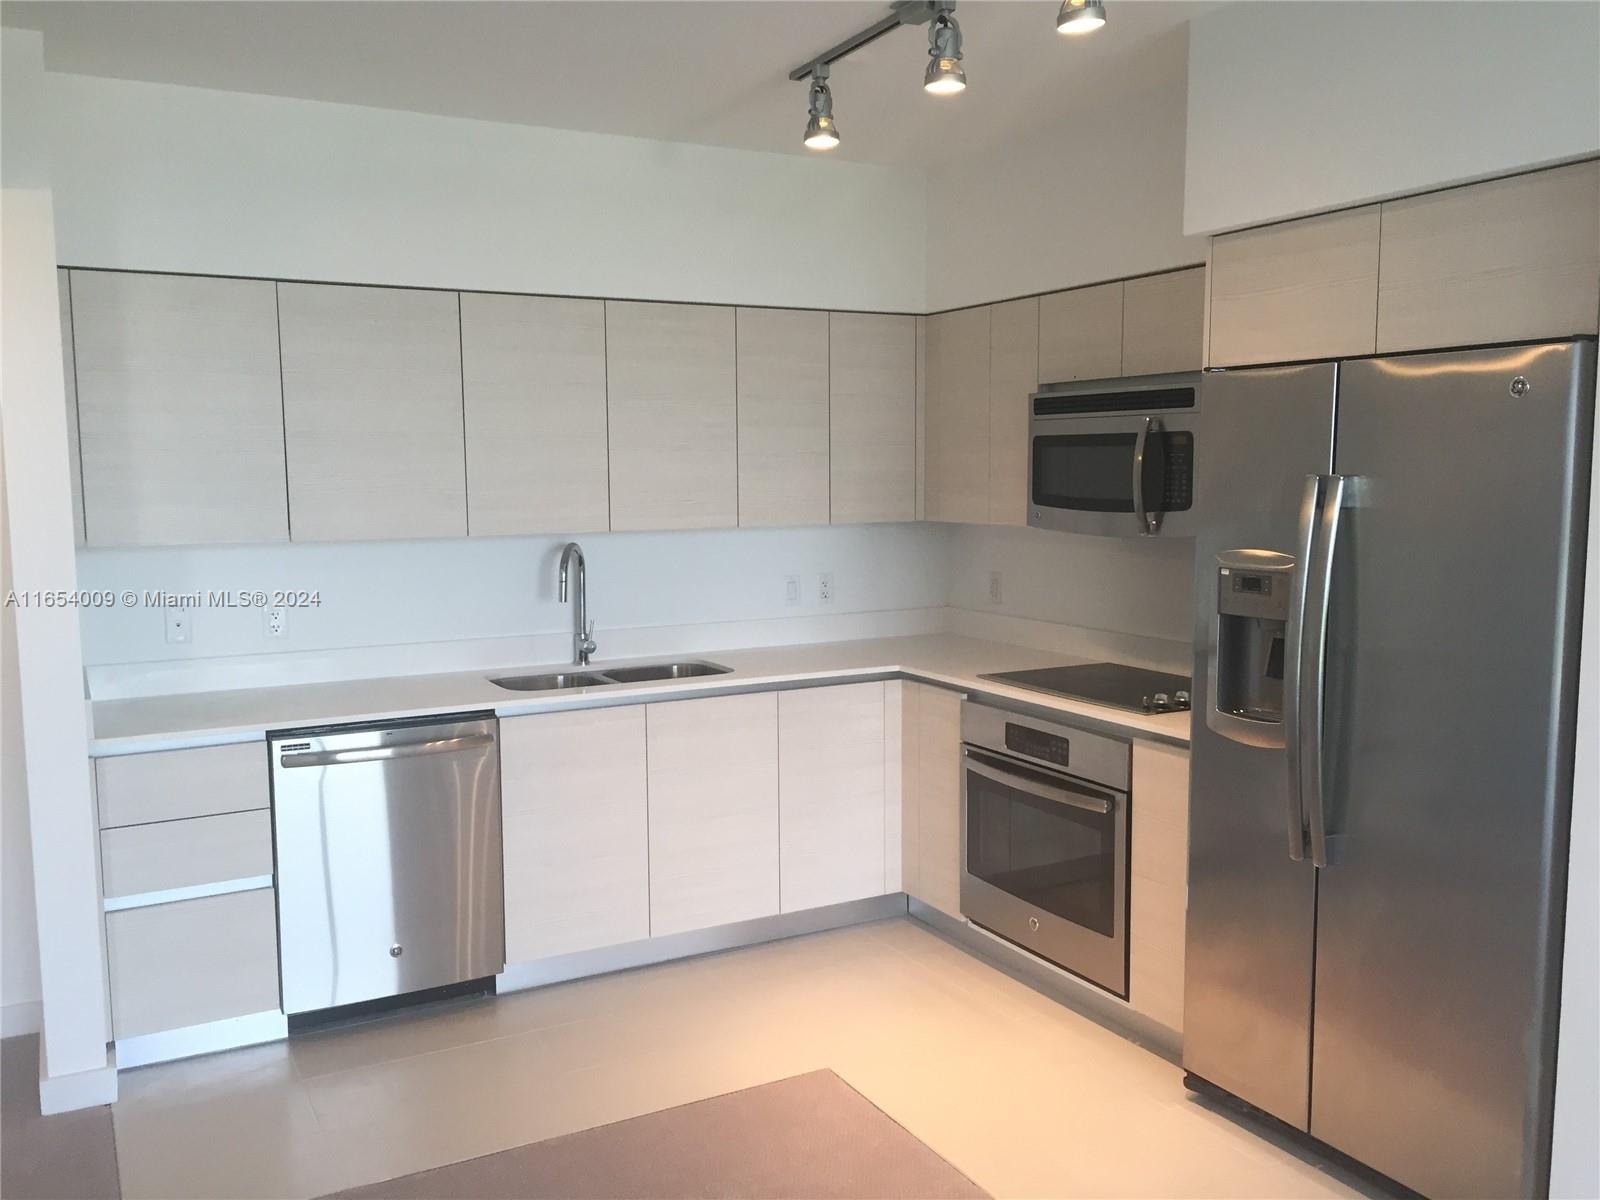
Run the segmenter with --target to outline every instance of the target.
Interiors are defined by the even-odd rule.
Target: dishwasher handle
[[[398,759],[456,752],[492,746],[495,740],[493,734],[474,734],[433,740],[373,747],[331,751],[309,751],[282,754],[279,760],[282,768],[321,767]]]

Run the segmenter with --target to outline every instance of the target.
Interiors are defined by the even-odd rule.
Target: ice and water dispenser
[[[1253,746],[1280,747],[1284,744],[1283,715],[1286,633],[1295,560],[1292,556],[1264,550],[1242,549],[1221,552],[1216,559],[1216,624],[1210,666],[1207,724],[1218,733]]]

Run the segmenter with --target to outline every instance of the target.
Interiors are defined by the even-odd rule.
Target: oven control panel
[[[1065,768],[1069,766],[1070,741],[1067,737],[1008,721],[1005,725],[1004,740],[1008,750]]]

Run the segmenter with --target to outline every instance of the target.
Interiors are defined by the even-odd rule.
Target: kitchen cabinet
[[[85,544],[79,417],[78,413],[70,293],[70,275],[66,269],[58,269],[57,279],[64,376],[64,389],[66,405],[70,486],[74,526],[74,544],[81,547]]]
[[[1374,351],[1378,293],[1380,209],[1375,205],[1216,237],[1211,246],[1208,366],[1212,367],[1367,355]]]
[[[1038,379],[1042,385],[1074,380],[1112,378],[1124,373],[1122,365],[1124,284],[1119,281],[1050,294],[1039,298],[1039,346]]]
[[[610,442],[611,527],[615,530],[642,530],[732,527],[738,524],[737,423],[734,309],[720,306],[606,301]]]
[[[1135,740],[1132,749],[1129,989],[1128,1001],[1135,1010],[1173,1030],[1182,1031],[1188,851],[1188,750]]]
[[[117,911],[106,914],[107,955],[114,1035],[117,1040],[279,1010],[275,900],[270,887]]]
[[[646,786],[646,708],[631,706],[510,717],[500,720],[507,962],[517,963],[640,940],[650,936],[649,810]]]
[[[460,317],[468,530],[473,535],[592,532],[609,530],[605,309],[602,301],[462,292]]]
[[[986,524],[989,516],[989,396],[990,308],[986,306],[932,315],[927,321],[927,356],[928,370],[926,455],[928,520]]]
[[[1381,212],[1381,268],[1378,287],[1377,348],[1378,353],[1595,333],[1600,312],[1600,162],[1591,161],[1384,203]]]
[[[271,815],[264,809],[103,829],[100,835],[101,880],[105,899],[122,898],[242,880],[270,878],[274,870]]]
[[[1205,267],[1198,267],[1126,280],[1123,285],[1121,376],[1134,376],[1202,370],[1204,358]]]
[[[1039,304],[1037,297],[997,304],[992,307],[989,364],[989,524],[1026,525],[1028,502],[1030,398],[1038,384]]]
[[[781,910],[786,913],[885,894],[885,683],[865,683],[778,692],[778,732]]]
[[[829,313],[829,382],[830,520],[835,524],[915,520],[917,513],[917,318],[897,314]]]
[[[736,310],[738,524],[743,528],[826,524],[829,519],[829,316],[826,312],[753,308]]]
[[[274,284],[253,280],[75,270],[70,272],[72,338],[86,543],[94,547],[286,541],[288,537],[283,425]]]
[[[903,816],[903,887],[911,896],[952,917],[960,917],[961,835],[961,777],[960,694],[928,685],[906,683],[903,695],[905,796]]]
[[[270,765],[263,741],[216,746],[97,758],[94,762],[99,824],[102,829],[269,808]]]
[[[768,692],[651,704],[646,706],[649,818],[650,933],[655,937],[777,914],[780,910],[777,693]]]
[[[287,446],[291,537],[297,542],[465,536],[467,525],[459,299],[455,292],[283,282],[278,287],[283,385],[283,431]]]

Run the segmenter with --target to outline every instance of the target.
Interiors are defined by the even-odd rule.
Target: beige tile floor
[[[898,919],[527,992],[271,1045],[124,1073],[114,1116],[123,1193],[135,1197],[308,1197],[530,1142],[822,1067],[830,1068],[990,1192],[1001,1197],[1320,1197],[1360,1195],[1350,1180],[1331,1175],[1187,1096],[1177,1067],[1017,982],[909,919]]]

